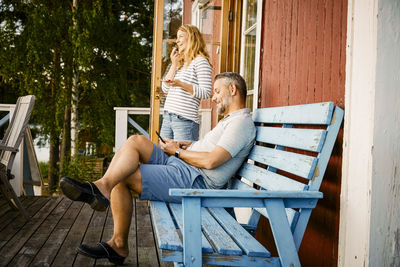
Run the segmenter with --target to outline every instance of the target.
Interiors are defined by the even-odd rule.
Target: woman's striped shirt
[[[200,123],[198,111],[200,100],[209,98],[211,94],[211,88],[212,84],[211,80],[212,70],[208,61],[203,57],[196,57],[186,69],[184,65],[177,71],[174,77],[175,80],[179,80],[193,86],[193,94],[191,94],[180,87],[169,86],[163,82],[162,87],[163,92],[167,93],[166,100],[164,106],[164,110],[181,116],[196,122],[196,123]]]

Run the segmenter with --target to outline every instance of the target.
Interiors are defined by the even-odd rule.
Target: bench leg
[[[266,199],[264,201],[269,217],[271,227],[282,266],[301,266],[296,248],[293,237],[287,217],[284,204],[282,199]]]
[[[184,266],[202,266],[202,250],[201,246],[202,242],[201,229],[201,202],[199,198],[183,198],[182,202],[183,208],[183,217],[184,225],[183,229],[184,261]]]

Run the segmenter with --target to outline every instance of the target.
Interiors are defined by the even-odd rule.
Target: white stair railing
[[[113,107],[116,112],[115,138],[115,153],[128,138],[128,124],[132,125],[135,128],[142,134],[149,137],[149,133],[148,133],[138,124],[131,118],[130,119],[129,115],[150,115],[150,108],[126,107]],[[211,109],[200,109],[199,111],[201,119],[200,130],[199,135],[201,139],[204,135],[211,130]],[[163,115],[163,110],[160,108],[160,114]]]

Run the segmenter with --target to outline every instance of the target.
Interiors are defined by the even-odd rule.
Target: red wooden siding
[[[344,108],[345,63],[347,16],[347,0],[264,0],[263,13],[260,65],[259,107],[264,107],[301,104],[326,101],[334,101],[336,105]],[[337,266],[339,222],[339,208],[341,177],[342,143],[342,133],[340,133],[321,188],[324,198],[313,212],[300,249],[300,255],[303,266]],[[267,244],[270,237],[267,221],[261,220],[256,236],[262,243]]]

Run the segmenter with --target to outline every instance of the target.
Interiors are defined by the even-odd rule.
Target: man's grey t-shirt
[[[204,181],[207,188],[214,189],[222,188],[236,172],[248,155],[253,146],[256,133],[254,123],[251,117],[249,109],[241,109],[227,115],[209,132],[200,140],[192,144],[188,149],[189,150],[203,152],[211,152],[217,145],[225,149],[231,154],[232,158],[218,167],[210,170],[199,168],[198,169],[204,177]]]

